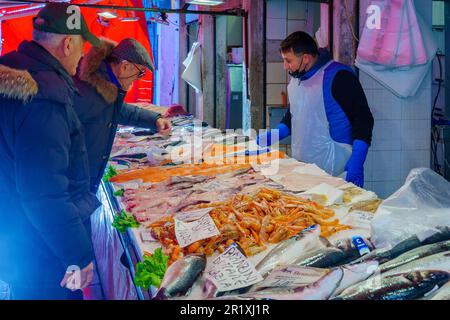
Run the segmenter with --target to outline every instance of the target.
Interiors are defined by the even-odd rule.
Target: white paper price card
[[[323,269],[307,267],[293,266],[280,266],[271,272],[264,281],[257,285],[258,288],[286,287],[294,287],[305,286],[315,282],[325,275],[328,271],[327,269]]]
[[[252,264],[242,253],[235,243],[226,249],[223,253],[212,261],[210,266],[207,271],[207,277],[211,279],[219,290],[217,291],[228,291],[246,287],[262,281],[262,277]]]
[[[183,248],[191,244],[200,240],[206,239],[220,234],[220,232],[212,219],[209,214],[205,214],[200,218],[192,222],[184,222],[180,220],[175,219],[175,234],[178,242],[181,248]]]
[[[183,222],[190,222],[196,220],[209,213],[213,208],[204,208],[202,209],[195,210],[189,211],[176,213],[174,217],[174,218]]]
[[[368,212],[360,211],[352,211],[340,222],[343,224],[348,225],[354,228],[358,228],[371,230],[370,229],[370,225],[372,220],[374,216],[374,214]]]

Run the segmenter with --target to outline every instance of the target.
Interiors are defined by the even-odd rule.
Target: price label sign
[[[224,291],[228,291],[246,287],[262,281],[262,277],[252,264],[242,253],[236,244],[232,244],[219,256],[212,261],[206,273],[208,278],[214,282],[219,292]]]
[[[209,213],[213,208],[203,208],[205,209],[201,209],[183,212],[178,212],[180,213],[175,214],[174,218],[181,221],[186,222],[190,222],[198,219]]]
[[[257,287],[260,288],[287,287],[296,287],[305,286],[315,282],[325,275],[329,271],[326,269],[322,269],[306,267],[290,266],[281,266],[272,271],[263,282],[259,283]]]
[[[209,214],[205,214],[200,218],[192,222],[184,222],[175,218],[175,234],[178,242],[181,248],[187,247],[191,244],[200,240],[206,239],[220,234],[220,232],[212,219]]]
[[[360,211],[352,211],[343,219],[342,220],[342,224],[348,225],[354,228],[358,228],[370,230],[370,224],[374,216],[374,214],[368,212]]]

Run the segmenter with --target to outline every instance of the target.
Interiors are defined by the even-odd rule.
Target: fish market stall
[[[114,225],[119,231],[133,279],[126,287],[135,289],[140,299],[301,299],[411,299],[422,298],[449,281],[449,221],[433,219],[441,229],[424,228],[419,238],[412,240],[400,236],[387,243],[380,240],[381,229],[374,237],[373,224],[383,207],[382,202],[375,194],[330,176],[314,165],[301,163],[276,150],[261,149],[247,136],[235,133],[227,135],[187,115],[171,117],[174,127],[170,137],[135,128],[121,128],[115,143],[105,181],[105,187],[115,212]],[[446,296],[448,290],[444,286],[436,296]],[[386,228],[392,235],[397,231]]]

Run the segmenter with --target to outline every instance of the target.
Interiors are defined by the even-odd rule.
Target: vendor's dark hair
[[[307,33],[302,31],[298,31],[289,35],[286,39],[281,42],[280,47],[280,53],[286,53],[292,50],[294,54],[298,55],[306,53],[315,56],[319,55],[318,47],[316,41]]]

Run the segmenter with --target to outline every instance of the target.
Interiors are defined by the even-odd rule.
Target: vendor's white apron
[[[326,115],[323,92],[323,88],[324,70],[332,63],[331,61],[310,78],[299,83],[299,79],[292,78],[288,86],[288,90],[290,105],[290,111],[292,115],[292,131],[291,129],[292,153],[293,157],[299,161],[307,163],[314,163],[331,175],[338,176],[342,174],[352,151],[351,145],[336,142],[331,138],[329,130],[329,124]]]

